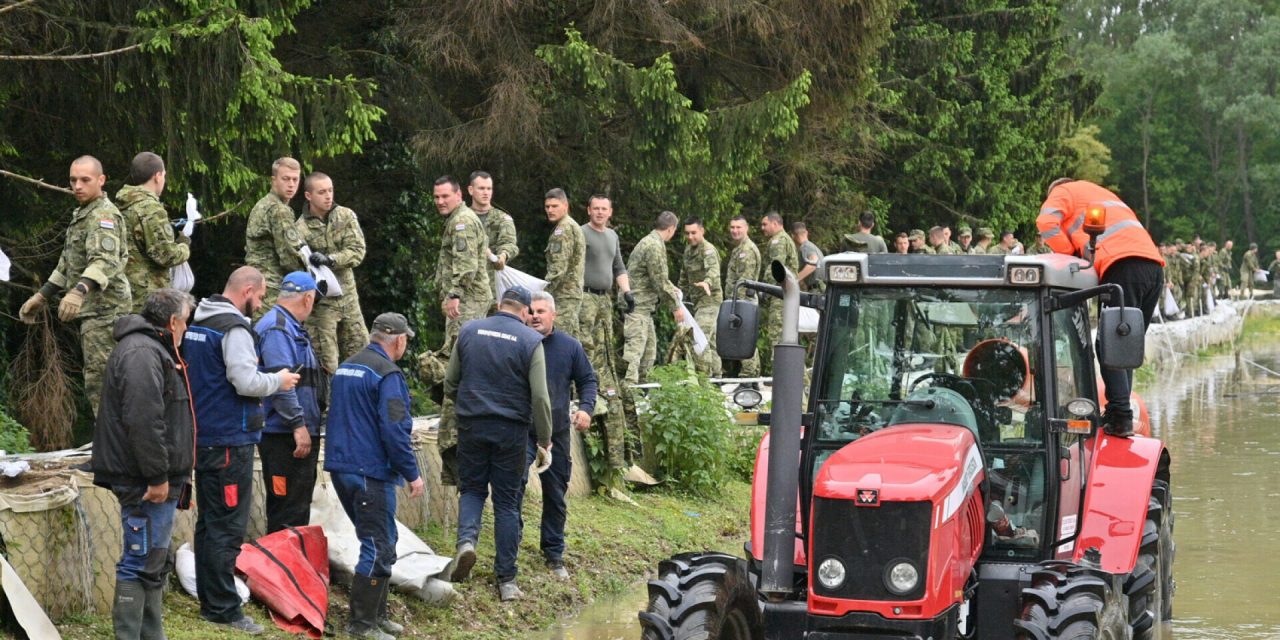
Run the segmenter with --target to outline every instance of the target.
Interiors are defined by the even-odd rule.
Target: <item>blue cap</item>
[[[283,292],[288,292],[299,293],[318,290],[316,281],[310,274],[303,272],[296,271],[290,273],[284,277],[279,288]]]
[[[502,300],[509,300],[518,302],[526,307],[531,306],[532,296],[531,292],[527,288],[517,285],[506,289],[502,296]]]

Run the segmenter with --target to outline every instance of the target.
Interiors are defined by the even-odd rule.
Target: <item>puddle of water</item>
[[[1275,392],[1280,380],[1246,364],[1237,369],[1232,357],[1226,356],[1188,364],[1139,388],[1151,414],[1155,435],[1164,438],[1173,456],[1177,594],[1174,603],[1173,637],[1177,640],[1280,640],[1280,534],[1280,506],[1275,488],[1280,486],[1280,468],[1271,457],[1280,453],[1280,393]],[[621,596],[589,606],[579,617],[562,622],[544,636],[548,640],[629,640],[641,637],[636,612],[644,608],[648,599],[644,585],[637,585]],[[1280,348],[1271,353],[1254,353],[1249,358],[1280,372]]]

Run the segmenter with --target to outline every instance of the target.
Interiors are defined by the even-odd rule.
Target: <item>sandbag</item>
[[[312,638],[321,638],[324,634],[328,608],[329,570],[328,547],[325,533],[320,526],[312,525],[296,528],[291,527],[267,535],[242,545],[236,564],[237,571],[244,574],[252,596],[267,607],[275,624],[286,632],[306,635]]]
[[[171,287],[180,291],[189,292],[194,288],[194,275],[187,261],[175,266],[170,268],[170,273]]]
[[[541,291],[546,288],[548,282],[507,265],[502,269],[495,272],[497,279],[497,296],[499,300],[506,289],[519,285],[523,286],[531,292]]]
[[[308,271],[316,281],[319,292],[323,297],[340,297],[343,292],[336,276],[328,266],[315,266],[310,263],[311,249],[305,243],[297,250],[303,262],[307,267]]]
[[[175,572],[178,577],[180,585],[184,591],[194,598],[198,598],[194,552],[190,543],[184,543],[177,549],[175,560]],[[240,575],[235,575],[234,579],[236,590],[243,604],[248,602],[250,598],[250,590]]]

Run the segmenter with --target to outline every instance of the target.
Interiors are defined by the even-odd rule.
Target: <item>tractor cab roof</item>
[[[1060,254],[1020,255],[981,255],[871,254],[856,252],[845,252],[824,257],[819,271],[829,283],[836,285],[919,285],[1044,287],[1076,290],[1093,287],[1098,284],[1097,272],[1085,260]]]

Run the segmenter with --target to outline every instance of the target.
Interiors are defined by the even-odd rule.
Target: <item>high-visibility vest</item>
[[[1055,252],[1083,257],[1084,249],[1089,245],[1089,237],[1083,230],[1086,212],[1091,208],[1100,207],[1106,210],[1105,231],[1097,237],[1094,265],[1101,279],[1109,266],[1124,258],[1139,257],[1153,261],[1163,266],[1165,262],[1158,249],[1132,209],[1109,190],[1088,181],[1074,181],[1055,186],[1041,207],[1037,220],[1037,226],[1044,243]]]

